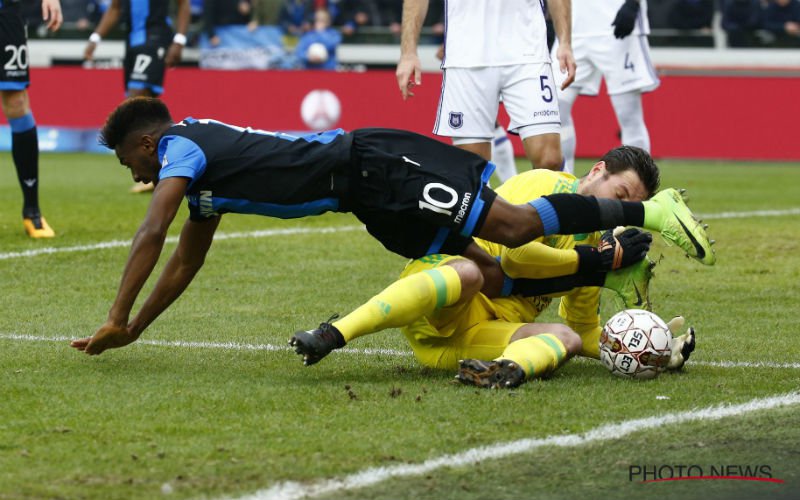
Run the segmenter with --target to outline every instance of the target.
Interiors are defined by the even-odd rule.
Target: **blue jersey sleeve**
[[[189,187],[204,173],[207,164],[205,153],[195,142],[185,137],[172,135],[163,137],[159,143],[159,155],[162,167],[159,173],[159,180],[171,177],[186,177],[190,179]]]

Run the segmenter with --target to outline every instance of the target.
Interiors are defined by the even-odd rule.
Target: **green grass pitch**
[[[132,346],[91,358],[69,348],[67,339],[90,335],[104,320],[116,292],[130,241],[146,210],[149,195],[129,195],[130,177],[111,155],[41,155],[42,211],[59,236],[52,241],[30,241],[22,234],[20,193],[9,154],[1,155],[0,164],[0,499],[72,499],[235,498],[259,492],[256,498],[296,497],[301,491],[323,498],[449,498],[462,500],[494,498],[797,498],[800,486],[800,408],[795,404],[714,419],[700,417],[696,410],[771,397],[795,399],[800,388],[800,346],[797,313],[800,302],[800,167],[786,164],[662,161],[663,186],[688,187],[693,210],[704,216],[717,243],[718,265],[705,268],[657,240],[651,255],[660,259],[651,292],[656,312],[666,318],[682,313],[698,332],[698,348],[684,372],[641,383],[612,377],[599,362],[573,360],[548,381],[535,381],[513,391],[482,391],[451,383],[454,373],[424,370],[414,360],[397,330],[361,338],[312,367],[305,367],[286,344],[293,331],[313,327],[335,312],[346,313],[396,278],[405,260],[383,250],[348,214],[287,221],[229,214],[218,231],[233,237],[215,242],[204,268],[184,295]],[[708,475],[713,467],[768,466],[771,476],[784,482],[720,480],[645,482],[631,475],[632,467],[686,466],[695,464]],[[453,465],[447,461],[471,449],[495,450],[505,443],[570,435],[579,441],[567,447],[547,444],[507,455]],[[611,438],[593,442],[583,433],[632,420],[689,412],[697,418],[626,433],[622,425]],[[438,466],[394,477],[382,473],[437,462]],[[377,478],[356,489],[346,478]],[[187,211],[183,207],[171,234],[176,236]],[[613,302],[605,297],[603,315],[614,313]]]

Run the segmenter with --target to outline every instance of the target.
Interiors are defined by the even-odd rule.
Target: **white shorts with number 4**
[[[488,141],[492,140],[500,101],[502,101],[510,118],[509,131],[515,132],[522,127],[526,127],[525,137],[551,133],[559,133],[561,124],[555,83],[550,63],[540,63],[491,67],[467,68],[448,68],[444,70],[440,101],[433,133],[440,136],[471,138],[484,138]]]
[[[610,36],[597,36],[573,38],[573,52],[577,65],[576,78],[571,86],[579,90],[580,95],[598,95],[601,81],[605,78],[607,90],[610,95],[620,94],[632,91],[648,92],[658,87],[660,82],[651,61],[648,41],[646,35],[632,35],[620,40]],[[559,88],[563,80],[556,71]],[[557,41],[552,50],[552,54],[556,53],[558,46]]]

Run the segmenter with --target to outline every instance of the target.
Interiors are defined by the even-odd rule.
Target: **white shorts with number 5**
[[[598,95],[601,81],[605,78],[607,90],[610,95],[620,94],[632,91],[648,92],[658,87],[660,82],[651,61],[648,41],[646,35],[632,35],[620,40],[612,36],[596,36],[572,38],[573,52],[577,65],[576,78],[571,86],[577,89],[581,95]],[[555,71],[559,88],[564,78],[559,78],[558,71]],[[558,47],[557,41],[552,50],[553,55]]]
[[[526,137],[551,133],[559,133],[561,123],[558,104],[556,85],[550,63],[530,64],[474,68],[448,68],[444,70],[439,106],[433,133],[439,136],[492,139],[500,100],[511,118],[508,130],[513,132],[526,126]]]

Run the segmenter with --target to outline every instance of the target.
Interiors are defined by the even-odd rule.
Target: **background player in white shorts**
[[[576,136],[571,114],[572,106],[579,95],[597,95],[603,77],[621,130],[622,144],[639,147],[650,152],[650,139],[644,120],[641,97],[641,93],[654,90],[660,83],[651,61],[647,36],[649,29],[646,0],[573,0],[572,46],[578,67],[574,83],[568,88],[560,91],[558,97],[562,124],[561,135],[561,146],[565,161],[564,170],[573,173],[576,147]],[[558,39],[552,50],[555,55],[559,44]]]
[[[495,122],[500,100],[511,118],[509,130],[521,135],[527,156],[534,166],[560,170],[562,163],[559,134],[560,124],[557,90],[547,48],[543,3],[538,0],[451,0],[446,3],[444,69],[442,91],[434,131],[437,135],[451,137],[455,145],[490,159]],[[417,52],[417,44],[422,24],[428,8],[428,0],[404,0],[400,59],[396,75],[403,98],[413,95],[412,86],[421,84],[421,68]],[[557,34],[563,42],[556,52],[559,70],[565,74],[562,85],[566,88],[574,78],[575,66],[570,44],[570,0],[550,0],[549,6]]]

